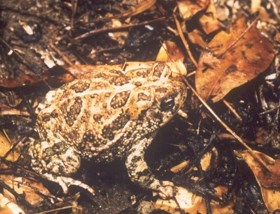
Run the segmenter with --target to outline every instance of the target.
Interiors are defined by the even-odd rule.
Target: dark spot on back
[[[143,100],[144,101],[151,101],[151,96],[148,95],[144,93],[139,93],[137,99],[139,101]]]
[[[102,130],[102,137],[106,139],[113,140],[114,138],[114,134],[111,126],[104,126]]]
[[[237,71],[237,66],[233,64],[231,65],[226,69],[225,73],[228,74],[226,73],[231,73]]]
[[[119,108],[125,105],[127,102],[130,95],[130,92],[128,91],[124,91],[119,93],[118,93],[113,97],[111,101],[110,106],[115,109],[118,108]]]
[[[163,87],[161,88],[156,88],[156,92],[163,93],[164,95],[167,91],[167,89]]]
[[[94,114],[93,117],[94,122],[101,122],[102,115],[100,114]]]
[[[124,75],[120,75],[122,76],[115,76],[111,77],[108,79],[109,83],[116,86],[120,86],[128,83],[129,82],[129,78]]]
[[[81,111],[82,105],[82,101],[80,97],[76,97],[74,102],[66,113],[66,115],[65,119],[66,123],[70,126],[72,126],[76,120],[78,116]]]
[[[118,130],[123,128],[127,123],[130,119],[130,116],[128,114],[122,113],[124,114],[120,114],[114,121],[113,119],[112,125],[113,123],[112,128],[114,130]]]
[[[83,92],[84,91],[89,88],[90,84],[90,83],[86,81],[80,80],[81,81],[76,81],[78,82],[74,84],[69,88],[75,91],[77,93]]]
[[[82,139],[84,143],[91,143],[95,142],[95,137],[93,133],[91,132],[93,131],[88,130],[84,133],[83,138],[84,139]]]
[[[139,77],[143,77],[144,78],[148,76],[148,74],[147,70],[137,70],[136,75]]]
[[[40,115],[41,119],[42,122],[46,122],[50,121],[51,117],[50,113],[44,113]]]
[[[164,63],[159,63],[154,66],[153,76],[160,77],[162,73],[163,69],[164,71],[165,65]]]

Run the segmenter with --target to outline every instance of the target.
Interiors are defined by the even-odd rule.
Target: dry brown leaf
[[[206,205],[205,202],[202,197],[196,195],[186,189],[182,188],[183,187],[178,187],[177,192],[175,196],[177,203],[172,199],[167,200],[159,199],[155,202],[155,209],[166,211],[166,212],[174,214],[178,214],[182,213],[182,211],[189,214],[206,213],[207,211]],[[223,206],[215,203],[211,203],[211,209],[213,214],[233,214],[233,202],[229,202],[228,204],[224,205]]]
[[[169,62],[184,61],[184,55],[178,47],[173,41],[165,41],[162,45],[162,46],[159,51],[156,58],[156,61]]]
[[[259,10],[261,6],[261,0],[251,0],[251,6],[250,7],[252,15],[253,14],[259,11]]]
[[[39,76],[33,75],[23,74],[13,79],[1,78],[0,81],[0,86],[6,88],[14,88],[23,86],[28,85],[35,83],[36,83],[42,80],[43,79]]]
[[[204,49],[208,48],[207,47],[207,44],[204,39],[201,32],[196,29],[194,29],[194,30],[188,33],[188,37],[190,41],[194,44],[198,45]]]
[[[7,139],[6,135],[2,132],[0,134],[0,157],[4,157],[11,148],[12,146],[11,142]],[[17,152],[15,151],[11,151],[13,152],[10,152],[6,158],[7,160],[15,162],[18,158],[21,155]]]
[[[170,66],[172,70],[179,71],[179,72],[181,75],[185,75],[187,74],[187,70],[183,62],[185,57],[184,55],[178,47],[173,41],[165,41],[159,51],[157,55],[156,61],[165,62],[169,62],[169,66]]]
[[[1,194],[0,195],[0,213],[3,214],[25,214],[25,212],[16,204],[11,201],[7,198]]]
[[[177,190],[175,197],[178,203],[177,203],[172,199],[166,200],[162,199],[158,199],[155,203],[155,209],[157,209],[176,214],[176,213],[180,213],[180,210],[191,213],[198,213],[196,212],[199,208],[198,207],[204,205],[203,198],[194,194],[186,189],[182,188],[183,187],[178,187]]]
[[[181,19],[182,18],[185,20],[187,20],[193,17],[194,15],[203,10],[206,9],[210,2],[210,0],[199,0],[195,1],[191,0],[178,0],[177,3],[178,8]]]
[[[280,186],[280,159],[273,160],[272,158],[260,152],[254,151],[254,153],[260,157],[263,161],[267,163],[269,171],[263,168],[252,156],[248,151],[244,151],[242,152],[236,152],[236,154],[240,157],[245,160],[245,161],[252,171],[260,187],[262,194],[262,196],[266,206],[270,212],[272,212],[278,209],[280,209],[280,190],[279,192]],[[270,163],[275,162],[272,164]]]
[[[280,31],[279,31],[275,34],[274,39],[275,41],[279,43],[280,43]]]
[[[21,177],[17,177],[13,175],[8,175],[4,174],[6,175],[0,175],[0,179],[6,184],[12,188],[19,194],[24,194],[25,198],[30,204],[34,205],[38,204],[44,200],[46,199],[41,195],[50,195],[49,191],[41,184],[43,183],[35,182],[34,180],[30,180],[26,178]],[[16,202],[16,198],[8,191],[4,191],[4,195],[12,201]]]
[[[215,6],[213,0],[210,0],[210,3],[207,9],[204,14],[203,14],[199,20],[201,26],[203,30],[206,34],[209,34],[217,31],[221,29],[222,26],[217,17],[217,14]]]
[[[244,18],[241,18],[231,27],[229,33],[223,31],[217,34],[208,45],[209,50],[202,53],[199,61],[195,79],[196,81],[196,89],[202,98],[207,99],[213,97],[212,101],[216,102],[220,100],[233,89],[251,80],[266,69],[271,63],[274,57],[273,44],[259,32],[255,25],[252,25],[249,29],[247,26]]]

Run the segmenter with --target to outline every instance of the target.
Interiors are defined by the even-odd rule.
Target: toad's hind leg
[[[152,141],[153,139],[152,137],[150,138],[144,138],[134,144],[130,150],[126,160],[126,166],[130,179],[134,182],[145,188],[151,189],[155,192],[161,197],[164,198],[168,198],[173,196],[174,186],[173,182],[167,181],[160,181],[156,179],[152,172],[150,170],[145,160],[144,159],[144,155],[145,151]]]
[[[28,152],[31,157],[31,165],[32,169],[48,180],[58,183],[61,187],[64,193],[68,193],[68,186],[78,186],[89,191],[90,193],[94,195],[94,190],[87,185],[77,180],[68,177],[76,172],[80,167],[81,160],[80,156],[77,151],[66,143],[62,141],[56,142],[51,142],[44,141],[40,142],[32,141],[29,146]]]

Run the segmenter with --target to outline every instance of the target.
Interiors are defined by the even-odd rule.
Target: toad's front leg
[[[68,177],[75,173],[80,167],[81,158],[77,151],[66,143],[62,141],[56,142],[50,142],[44,141],[40,142],[32,141],[29,146],[28,152],[31,157],[31,165],[32,169],[42,176],[48,180],[52,181],[59,184],[63,190],[64,193],[67,193],[69,186],[78,186],[88,191],[94,195],[94,190],[90,187],[80,181]]]
[[[130,179],[134,182],[145,188],[151,189],[155,192],[161,197],[165,199],[166,198],[172,197],[174,194],[174,185],[172,182],[168,181],[161,181],[155,178],[155,177],[149,168],[145,160],[144,159],[144,154],[146,149],[150,144],[152,142],[153,138],[143,138],[132,146],[132,147],[129,151],[129,153],[126,160],[126,166]]]

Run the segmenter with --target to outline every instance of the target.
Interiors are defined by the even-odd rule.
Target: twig
[[[243,30],[245,31],[241,33],[234,42],[227,47],[225,51],[218,55],[217,58],[220,58],[228,51],[239,41],[240,41],[240,40],[253,26],[256,22],[257,20],[257,18],[255,18],[253,22],[245,29],[247,30]]]
[[[74,21],[75,15],[77,11],[78,0],[72,0],[71,2],[72,8],[71,23],[71,27],[72,31],[74,28],[74,24],[75,22]]]
[[[227,100],[224,99],[222,100],[223,102],[226,106],[234,115],[239,121],[242,121],[242,119],[235,109],[233,107]]]
[[[62,54],[64,53],[60,51],[55,45],[51,44],[49,44],[49,47],[55,51],[55,52],[61,56],[64,61],[65,62],[67,63],[65,64],[72,66],[70,65],[74,65],[73,64],[67,56],[64,55],[66,54]]]
[[[200,96],[196,91],[189,83],[185,78],[182,78],[183,82],[188,86],[197,97],[200,101],[212,115],[236,140],[243,146],[248,150],[249,154],[261,164],[266,170],[270,171],[268,166],[267,165],[260,157],[255,154],[254,153],[252,149],[244,142],[242,138],[241,138],[226,124],[222,121],[219,117],[210,107]]]
[[[175,13],[174,16],[173,14],[176,25],[178,33],[184,45],[189,57],[190,57],[190,58],[192,62],[196,67],[197,69],[198,65],[198,64],[192,54],[189,47],[188,43],[185,38],[183,34],[183,32],[179,22],[176,16],[175,17]]]
[[[79,40],[87,38],[97,34],[108,32],[111,32],[123,30],[135,27],[138,27],[151,24],[158,22],[164,21],[167,18],[163,17],[162,17],[152,20],[142,22],[138,24],[132,24],[124,25],[119,27],[109,28],[103,28],[95,30],[90,31],[74,38],[75,40]]]

